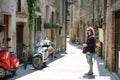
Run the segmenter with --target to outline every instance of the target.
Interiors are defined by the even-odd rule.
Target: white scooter
[[[51,44],[51,41],[49,40],[44,40],[40,42],[39,42],[35,48],[35,54],[33,55],[32,64],[35,69],[40,69],[47,66],[46,62],[49,61],[49,54],[48,49]]]

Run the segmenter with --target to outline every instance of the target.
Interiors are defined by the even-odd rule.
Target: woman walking
[[[93,59],[95,55],[94,56],[95,52],[95,35],[94,37],[95,34],[94,29],[92,27],[88,27],[86,33],[87,31],[87,35],[86,38],[87,36],[86,43],[82,44],[84,45],[82,46],[87,48],[86,57],[87,61],[89,65],[89,71],[85,74],[88,75],[92,75],[93,73]]]

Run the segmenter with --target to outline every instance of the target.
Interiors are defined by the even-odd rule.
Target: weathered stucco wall
[[[106,33],[105,47],[105,58],[107,65],[110,70],[114,70],[115,64],[114,66],[115,57],[115,53],[112,52],[114,52],[114,48],[113,47],[118,44],[112,43],[114,37],[111,35],[115,35],[116,34],[112,32],[114,32],[113,27],[115,27],[113,20],[115,20],[115,17],[113,17],[113,13],[114,15],[116,11],[120,10],[120,6],[119,3],[120,5],[120,0],[116,0],[113,4],[111,1],[112,0],[108,0],[107,7],[106,22],[107,23],[106,26],[106,31],[105,35]]]
[[[10,43],[9,41],[9,46],[12,46],[11,50],[14,51],[16,50],[16,46],[13,45],[16,45],[16,1],[14,0],[1,0],[0,5],[1,5],[1,9],[2,19],[2,21],[4,17],[2,16],[7,15],[9,15],[9,22],[8,26],[9,28],[8,33],[8,37],[12,38],[11,39]],[[3,20],[2,23],[4,23]]]

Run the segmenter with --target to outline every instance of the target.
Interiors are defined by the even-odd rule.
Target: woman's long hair
[[[86,31],[87,29],[91,30],[91,35],[89,35],[95,37],[95,32],[93,28],[94,27],[87,27]],[[86,33],[87,37],[88,37],[87,31]]]

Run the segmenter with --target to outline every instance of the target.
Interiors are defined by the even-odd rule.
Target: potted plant
[[[102,29],[105,29],[106,27],[106,22],[104,20],[102,23]]]

